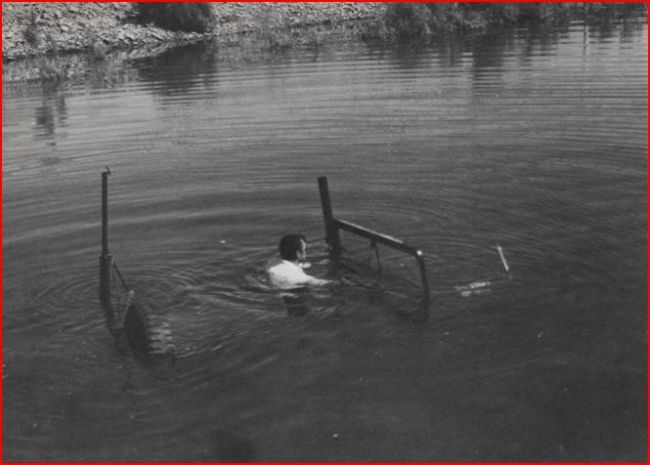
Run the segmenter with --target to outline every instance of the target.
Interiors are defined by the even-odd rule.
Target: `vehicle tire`
[[[173,337],[170,325],[161,318],[154,314],[147,308],[138,303],[134,303],[128,308],[124,322],[124,330],[132,348],[141,354],[151,357],[174,356],[176,351],[173,342]]]

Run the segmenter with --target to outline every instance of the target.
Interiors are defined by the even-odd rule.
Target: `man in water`
[[[332,283],[332,281],[316,278],[304,272],[304,268],[309,267],[309,264],[304,262],[306,258],[307,244],[304,235],[290,234],[283,236],[279,244],[279,251],[281,260],[274,260],[268,265],[267,270],[270,282],[274,286],[284,289],[291,289],[308,285],[320,286]]]

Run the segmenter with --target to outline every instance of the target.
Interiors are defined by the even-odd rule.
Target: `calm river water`
[[[644,460],[646,452],[646,209],[647,29],[643,23],[594,29],[576,23],[560,31],[509,31],[469,45],[451,39],[434,47],[381,46],[346,40],[276,55],[202,45],[175,49],[153,58],[132,59],[107,73],[102,64],[85,82],[56,86],[3,84],[3,313],[4,459],[13,460]],[[178,355],[173,367],[147,367],[117,351],[97,299],[100,245],[100,172],[110,165],[110,247],[126,278],[146,303],[172,325]],[[344,235],[342,239],[356,271],[335,267],[327,259],[316,177],[328,176],[335,215],[400,238],[425,250],[433,297],[427,321],[407,316],[419,306],[418,272],[412,260],[380,247],[381,279],[369,244]],[[347,284],[311,293],[307,316],[290,316],[281,298],[266,285],[263,269],[283,233],[301,231],[311,240],[312,274],[346,279]],[[495,246],[501,245],[512,271],[508,280]]]

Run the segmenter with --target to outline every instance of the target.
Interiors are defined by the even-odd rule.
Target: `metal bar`
[[[406,244],[401,240],[393,237],[356,224],[348,221],[338,219],[334,219],[334,221],[340,229],[359,235],[372,241],[373,240],[389,247],[399,250],[415,257],[419,256],[422,252]]]
[[[107,166],[106,171],[102,172],[102,255],[109,255],[108,240],[108,176],[110,175],[110,171]]]
[[[497,250],[501,259],[502,263],[507,275],[509,276],[509,273],[510,269],[505,257],[503,250],[503,248],[499,245],[497,245]]]
[[[386,246],[406,253],[416,258],[420,272],[424,298],[427,304],[430,300],[430,291],[424,258],[422,251],[406,244],[401,240],[385,234],[355,224],[345,220],[333,219],[340,229],[353,233],[370,240],[375,244],[378,242]]]
[[[319,190],[326,232],[326,241],[329,246],[331,253],[336,256],[340,256],[341,252],[341,246],[339,232],[337,223],[333,216],[327,178],[323,176],[318,178]]]
[[[130,289],[125,280],[118,267],[116,262],[114,260],[113,263],[113,269],[115,270],[120,282],[126,291],[130,291]]]
[[[424,299],[427,304],[430,300],[430,291],[428,279],[425,265],[423,256],[420,250],[419,253],[416,257],[420,271],[421,277],[422,286],[424,294]]]
[[[99,296],[101,304],[109,320],[109,325],[113,326],[115,318],[115,314],[111,297],[111,272],[113,265],[113,260],[108,248],[108,175],[111,173],[107,166],[106,171],[102,172],[102,253],[100,257],[99,276]]]
[[[100,302],[105,311],[110,315],[112,314],[111,289],[111,282],[112,258],[110,254],[105,254],[100,257],[99,274],[99,294]]]
[[[371,241],[371,245],[375,248],[380,274],[381,272],[381,265],[377,245],[379,243],[412,256],[417,260],[421,278],[425,303],[429,304],[430,298],[430,292],[423,252],[406,244],[401,240],[393,237],[350,222],[334,218],[333,216],[327,178],[325,177],[318,177],[320,195],[326,231],[326,240],[330,248],[331,253],[336,256],[340,256],[341,252],[341,245],[339,231],[344,230],[368,239]]]

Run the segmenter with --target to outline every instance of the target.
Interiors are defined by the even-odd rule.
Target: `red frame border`
[[[648,444],[650,444],[650,405],[647,400],[650,395],[650,384],[648,376],[650,369],[650,353],[648,349],[647,342],[650,331],[648,324],[648,317],[650,313],[650,261],[648,257],[648,246],[650,246],[650,231],[648,227],[648,218],[650,214],[650,191],[648,187],[648,180],[650,176],[649,148],[650,142],[650,123],[646,112],[646,265],[646,414],[646,462],[542,462],[546,464],[581,463],[600,464],[650,463],[648,456]],[[79,463],[85,463],[97,465],[107,465],[117,463],[130,463],[136,465],[144,465],[152,462],[4,462],[3,457],[3,432],[4,416],[0,424],[0,463],[20,463],[26,465],[45,463],[52,464],[66,464],[75,465]],[[540,2],[533,0],[463,0],[468,3],[567,3],[560,0],[544,0]],[[69,0],[65,1],[57,0],[50,2],[36,0],[40,3],[135,3],[119,0],[112,2],[108,0],[101,0],[94,2],[87,0]],[[426,3],[421,0],[376,0],[372,2],[368,2],[361,0],[349,0],[345,3]],[[411,464],[417,464],[438,463],[442,465],[461,465],[474,463],[509,464],[514,462],[407,462]],[[0,360],[4,370],[4,361],[2,347],[3,336],[2,315],[4,301],[0,301]],[[325,0],[312,0],[292,1],[272,0],[266,3],[339,3]],[[194,465],[198,463],[218,463],[227,465],[238,462],[153,462],[154,463],[171,463],[179,465]],[[2,248],[0,248],[0,297],[3,297],[3,271]],[[646,106],[650,100],[650,79],[647,74],[650,70],[650,64],[647,64],[646,85]],[[333,462],[257,462],[261,463],[300,463],[306,465],[328,465]],[[608,0],[608,3],[645,3],[647,8],[650,0],[641,1],[627,0]],[[27,0],[0,0],[1,4],[10,3],[31,3]],[[3,384],[0,380],[0,417],[2,416]],[[3,201],[4,187],[3,176],[0,180],[0,201]],[[193,0],[208,3],[229,3],[225,0],[218,0],[211,2],[207,0]],[[164,0],[141,0],[142,3],[160,3]],[[427,3],[452,3],[448,0],[425,1]],[[539,465],[539,462],[515,462],[524,465]],[[0,238],[3,230],[4,214],[0,219]],[[371,462],[380,465],[387,465],[401,462]],[[344,462],[354,465],[361,465],[369,462]],[[174,0],[179,3],[193,1],[191,0]],[[4,118],[3,110],[0,106],[0,117]],[[646,22],[650,28],[650,22],[646,13]],[[3,63],[0,59],[0,71],[3,71]],[[2,21],[2,12],[0,8],[0,21]],[[246,3],[260,3],[246,0]],[[0,146],[0,160],[2,157],[2,150]],[[2,91],[0,87],[0,99],[2,99]],[[0,204],[0,214],[2,214],[2,204]],[[588,0],[584,3],[594,2],[594,0]],[[0,35],[0,47],[3,39]],[[0,142],[2,142],[2,133],[0,133]]]

